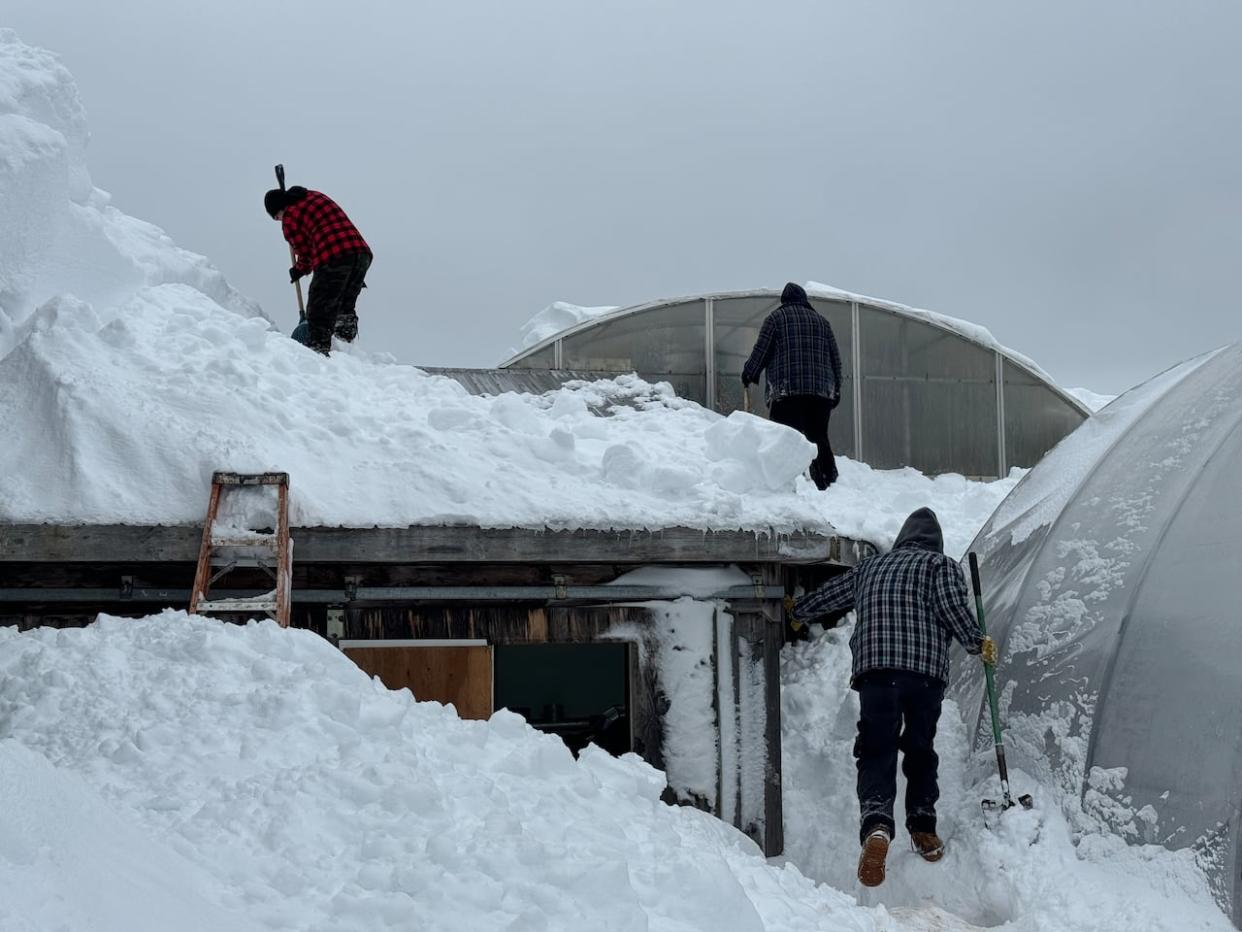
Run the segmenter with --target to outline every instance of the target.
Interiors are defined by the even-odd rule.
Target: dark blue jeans
[[[895,828],[893,812],[896,793],[896,772],[898,752],[902,754],[902,769],[907,781],[905,802],[906,826],[909,831],[936,832],[936,817],[938,757],[934,749],[934,740],[945,688],[940,680],[912,672],[893,670],[869,671],[857,677],[854,684],[860,696],[860,716],[854,750],[858,773],[857,787],[861,813],[860,841],[879,826],[885,827],[892,838]]]

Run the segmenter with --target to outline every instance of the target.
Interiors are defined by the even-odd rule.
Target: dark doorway
[[[630,645],[626,643],[593,643],[589,644],[552,644],[496,645],[494,649],[494,705],[522,715],[533,727],[560,736],[575,754],[591,742],[615,755],[631,751]]]

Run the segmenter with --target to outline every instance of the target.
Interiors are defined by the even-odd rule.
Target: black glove
[[[748,388],[751,384],[744,375],[741,380],[742,382],[743,388]]]
[[[840,404],[840,396],[839,392],[835,392],[828,397],[830,409],[835,409]]]
[[[295,265],[295,267],[290,267],[289,271],[290,279],[291,283],[296,283],[301,276],[301,274]]]

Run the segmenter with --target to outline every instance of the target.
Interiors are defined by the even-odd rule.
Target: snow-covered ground
[[[786,857],[808,876],[842,890],[855,891],[861,903],[882,905],[926,929],[911,917],[938,909],[977,926],[1027,932],[1229,930],[1233,926],[1215,904],[1190,849],[1174,852],[1161,847],[1129,845],[1084,811],[1078,800],[1011,768],[1010,779],[1015,793],[1031,792],[1036,802],[1032,811],[1015,808],[985,823],[980,801],[1001,797],[992,750],[971,754],[970,734],[954,702],[946,700],[936,741],[940,762],[939,829],[948,849],[944,861],[928,865],[910,850],[903,824],[904,777],[898,776],[897,835],[890,852],[886,882],[874,891],[861,888],[856,882],[858,811],[852,750],[858,715],[858,696],[848,688],[851,621],[784,650],[782,661],[782,715]]]
[[[500,711],[489,722],[461,721],[451,709],[383,689],[319,636],[266,622],[237,627],[171,612],[144,620],[102,619],[87,629],[0,632],[0,890],[0,927],[9,932],[165,932],[175,930],[530,930],[657,932],[927,928],[920,918],[897,922],[884,909],[860,908],[848,894],[809,881],[795,867],[770,865],[747,837],[704,813],[659,802],[664,777],[632,756],[620,760],[590,749],[576,761],[559,739],[534,732],[516,715]]]

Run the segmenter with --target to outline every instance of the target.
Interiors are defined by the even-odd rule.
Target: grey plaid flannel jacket
[[[869,558],[796,602],[792,614],[807,623],[829,612],[854,609],[858,620],[850,642],[853,659],[851,681],[871,670],[903,670],[922,674],[947,682],[951,636],[963,644],[968,653],[979,654],[983,634],[970,610],[965,576],[959,564],[943,554],[911,545],[899,545],[889,553]]]
[[[831,326],[827,320],[810,306],[799,304],[784,304],[767,316],[743,371],[743,382],[756,385],[765,369],[767,373],[766,395],[769,405],[781,398],[793,395],[810,395],[828,398],[840,396],[842,376],[839,349]]]

